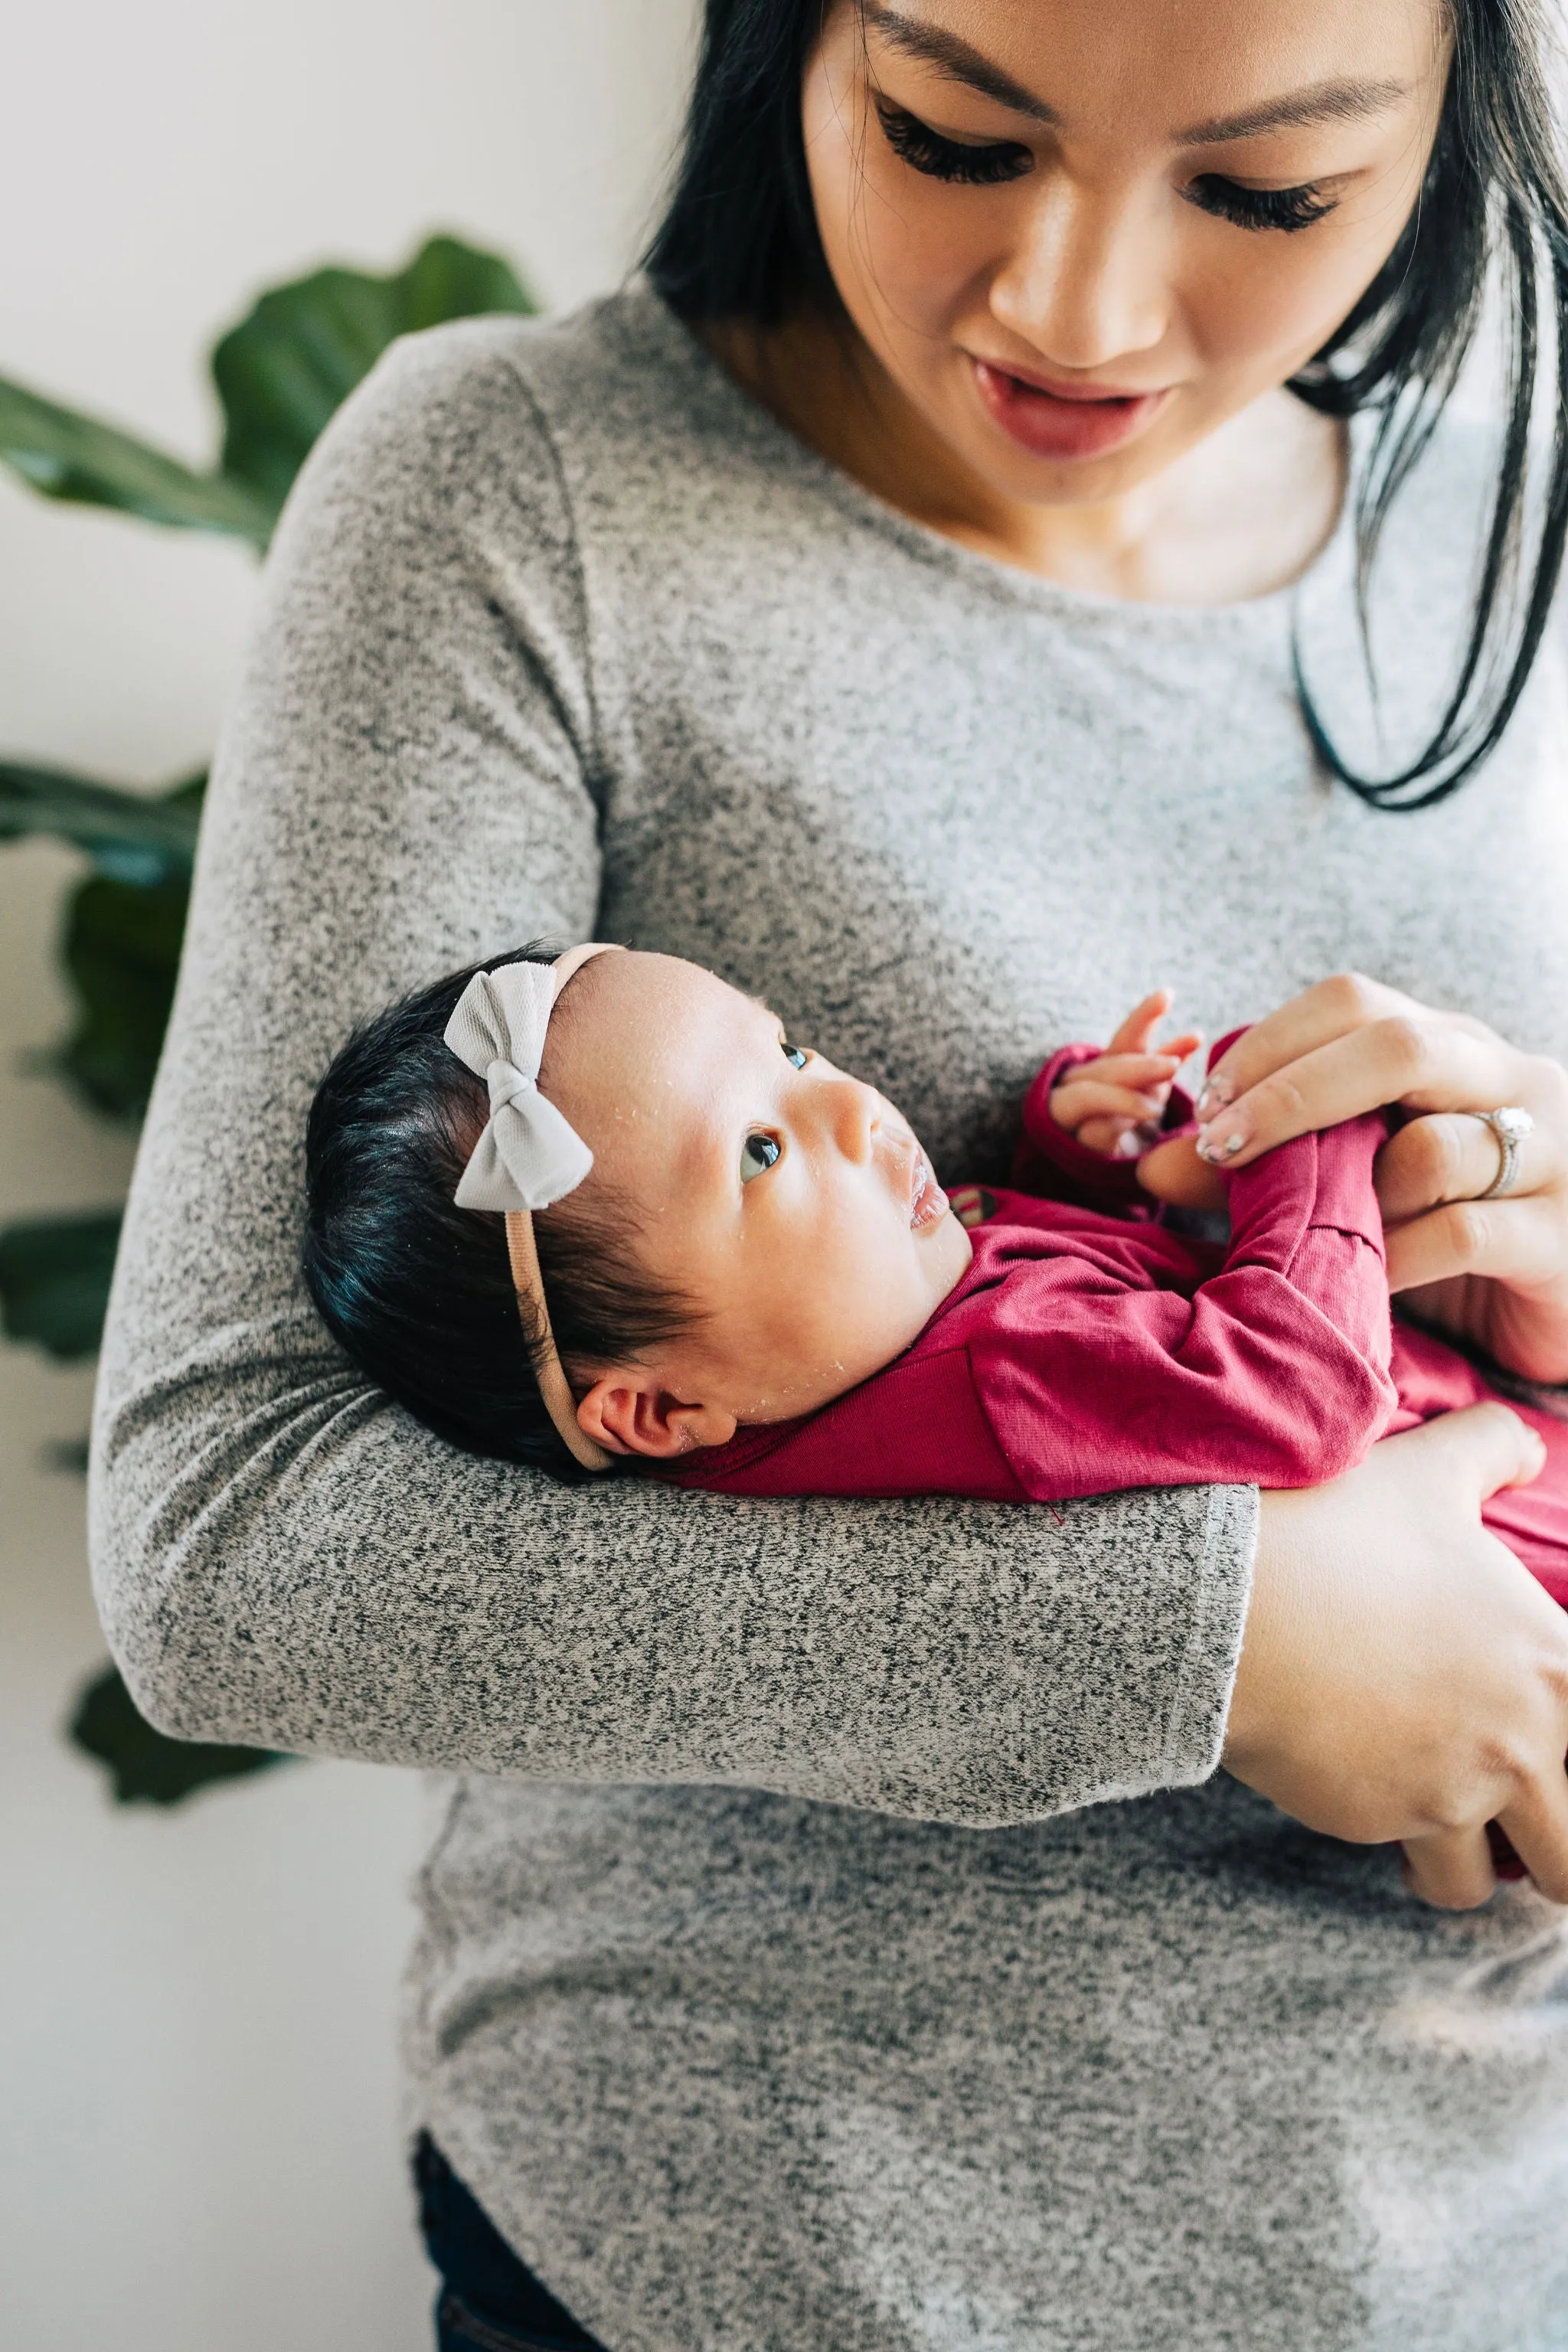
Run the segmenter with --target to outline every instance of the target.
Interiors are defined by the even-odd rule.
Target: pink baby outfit
[[[1392,1322],[1373,1161],[1388,1129],[1381,1114],[1285,1144],[1228,1177],[1231,1240],[1224,1248],[1182,1235],[1160,1221],[1131,1165],[1091,1154],[1050,1118],[1049,1096],[1069,1068],[1103,1049],[1073,1045],[1053,1056],[1026,1096],[1012,1191],[967,1189],[952,1197],[973,1230],[973,1265],[907,1352],[868,1381],[806,1419],[750,1427],[679,1464],[672,1473],[681,1485],[741,1495],[911,1496],[936,1492],[997,1500],[1050,1502],[1143,1486],[1228,1482],[1292,1488],[1320,1483],[1354,1465],[1378,1437],[1497,1394],[1469,1360],[1434,1336]],[[1568,1424],[1508,1399],[1548,1444],[1548,1465],[1535,1484],[1492,1497],[1482,1516],[1560,1603],[1568,1605]]]

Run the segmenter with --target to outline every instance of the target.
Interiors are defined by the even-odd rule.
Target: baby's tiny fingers
[[[1112,1117],[1127,1122],[1141,1123],[1158,1118],[1163,1107],[1163,1097],[1098,1081],[1074,1078],[1053,1091],[1050,1099],[1050,1113],[1057,1126],[1076,1133],[1089,1118]]]
[[[1169,990],[1159,989],[1147,995],[1121,1024],[1110,1042],[1110,1050],[1112,1054],[1147,1050],[1152,1041],[1152,1033],[1170,1010],[1172,999]]]
[[[1157,1054],[1107,1054],[1076,1066],[1062,1082],[1063,1087],[1085,1081],[1095,1081],[1136,1087],[1168,1086],[1180,1067],[1180,1058],[1163,1051]]]
[[[1077,1131],[1076,1139],[1085,1149],[1109,1159],[1121,1159],[1137,1156],[1143,1147],[1142,1139],[1148,1131],[1144,1125],[1109,1116],[1088,1118]]]

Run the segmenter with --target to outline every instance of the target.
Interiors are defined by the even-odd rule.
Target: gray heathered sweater
[[[357,1380],[316,1327],[295,1276],[302,1121],[312,1083],[352,1022],[407,985],[545,929],[663,947],[711,962],[906,1108],[948,1178],[1002,1165],[1014,1099],[1050,1045],[1105,1028],[1156,980],[1213,1031],[1349,962],[1489,1017],[1528,1046],[1568,1051],[1568,802],[1556,648],[1488,772],[1445,808],[1379,817],[1314,773],[1289,681],[1289,597],[1214,611],[1115,605],[1001,568],[887,513],[750,406],[644,289],[559,325],[479,322],[405,343],[355,397],[310,462],[273,555],[262,625],[216,774],[177,1013],[138,1172],[101,1382],[92,1507],[97,1587],[118,1655],[147,1710],[177,1731],[433,1766],[445,1771],[408,2008],[415,2109],[518,2248],[615,2352],[1542,2352],[1568,2346],[1568,1936],[1528,1889],[1454,1918],[1404,1897],[1394,1857],[1313,1837],[1214,1771],[1246,1593],[1255,1503],[1240,1489],[1138,1493],[1063,1509],[731,1501],[648,1487],[565,1490],[448,1453]],[[1383,584],[1393,747],[1439,688],[1472,551],[1477,465],[1454,439],[1406,501]],[[1308,583],[1316,665],[1356,728],[1337,546]]]

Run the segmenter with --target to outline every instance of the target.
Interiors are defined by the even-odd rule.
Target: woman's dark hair
[[[307,1129],[303,1279],[325,1324],[355,1364],[437,1434],[472,1453],[536,1465],[569,1481],[583,1475],[549,1419],[534,1377],[538,1336],[524,1330],[511,1277],[503,1216],[458,1208],[452,1197],[489,1111],[486,1087],[443,1043],[443,1030],[472,975],[520,961],[552,962],[560,950],[536,944],[457,972],[407,997],[356,1031],[334,1060],[313,1098]],[[569,1377],[626,1362],[692,1325],[690,1305],[653,1282],[634,1254],[637,1229],[626,1203],[595,1181],[535,1219],[535,1238],[556,1347]]]
[[[1495,749],[1522,693],[1549,620],[1568,528],[1568,205],[1543,68],[1544,0],[1446,0],[1455,50],[1438,131],[1418,203],[1393,254],[1346,319],[1289,386],[1305,404],[1336,417],[1371,410],[1377,419],[1356,502],[1358,582],[1363,601],[1390,506],[1426,447],[1476,337],[1489,272],[1495,266],[1508,325],[1506,417],[1469,634],[1447,703],[1425,749],[1396,773],[1378,780],[1355,772],[1335,749],[1299,674],[1303,710],[1316,750],[1331,772],[1373,805],[1413,811],[1447,798]],[[828,9],[826,0],[710,0],[678,184],[646,260],[652,282],[688,321],[744,320],[772,327],[804,302],[838,308],[812,205],[802,130],[802,78]],[[1550,447],[1531,457],[1543,375],[1550,386]]]

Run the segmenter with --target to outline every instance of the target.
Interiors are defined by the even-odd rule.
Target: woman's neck
[[[701,330],[705,344],[736,381],[785,426],[873,495],[927,528],[995,560],[1085,591],[1127,600],[1212,605],[1261,596],[1299,578],[1332,533],[1342,499],[1345,462],[1343,430],[1279,390],[1257,400],[1154,478],[1110,501],[1053,507],[1005,499],[963,464],[909,401],[849,322],[812,310],[764,332],[746,321],[712,323]]]

